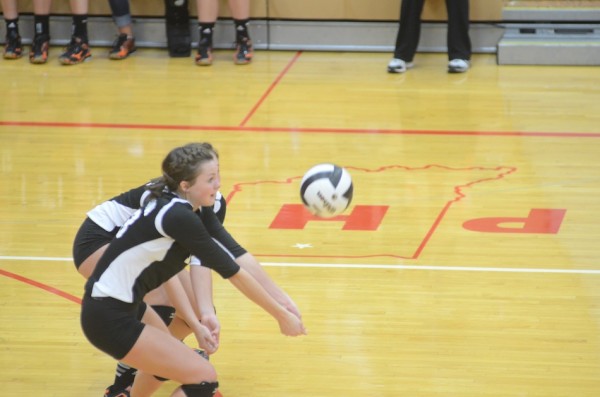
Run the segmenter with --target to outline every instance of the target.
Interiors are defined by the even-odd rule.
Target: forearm
[[[195,265],[190,267],[190,274],[195,300],[199,313],[200,319],[205,315],[214,314],[213,290],[212,285],[212,270],[203,266]]]
[[[282,305],[287,305],[290,300],[289,296],[274,282],[256,259],[249,252],[235,259],[237,264],[247,271],[276,301]]]
[[[166,292],[171,303],[176,310],[177,315],[186,322],[189,327],[195,332],[200,324],[197,316],[179,278],[175,275],[164,284]]]
[[[258,281],[243,268],[241,268],[236,274],[228,279],[234,286],[248,298],[267,312],[277,320],[281,320],[286,314],[285,308],[276,301],[261,285]]]

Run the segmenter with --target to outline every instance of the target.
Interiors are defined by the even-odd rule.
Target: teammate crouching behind
[[[154,310],[143,302],[144,294],[166,282],[184,268],[186,259],[192,255],[230,281],[233,285],[277,320],[283,335],[298,336],[306,333],[301,319],[275,301],[252,276],[238,265],[210,236],[195,211],[213,205],[220,185],[220,180],[217,156],[208,144],[192,143],[173,149],[162,162],[163,175],[159,183],[152,189],[150,199],[126,223],[104,253],[87,283],[82,303],[81,322],[84,334],[94,346],[115,358],[139,370],[130,396],[149,395],[160,387],[160,379],[170,379],[182,384],[172,392],[171,397],[212,397],[218,386],[216,371],[209,362],[169,333],[166,327],[162,328],[140,322],[144,312]],[[210,352],[216,349],[217,341],[207,328],[196,321],[193,331],[200,347]]]

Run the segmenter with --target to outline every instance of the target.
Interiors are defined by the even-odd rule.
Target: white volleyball
[[[308,210],[313,214],[319,217],[328,218],[336,216],[340,214],[347,209],[351,202],[353,195],[353,184],[351,176],[345,168],[329,163],[322,163],[314,166],[307,171],[303,177],[300,186],[300,193],[302,201]]]

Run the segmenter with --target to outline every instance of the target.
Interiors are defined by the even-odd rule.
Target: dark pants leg
[[[109,0],[111,10],[113,19],[117,27],[120,28],[130,26],[132,22],[130,11],[130,4],[129,0]]]
[[[111,10],[113,16],[117,17],[126,15],[130,14],[130,7],[129,0],[109,0],[109,2]]]
[[[421,21],[421,15],[424,4],[424,0],[402,0],[399,24],[399,29],[397,35],[394,54],[394,58],[398,58],[408,62],[412,62],[417,49],[420,37]]]
[[[471,43],[469,35],[469,0],[446,0],[446,4],[448,16],[448,32],[447,36],[448,56],[449,60],[456,59],[460,59],[469,60],[471,56]]]

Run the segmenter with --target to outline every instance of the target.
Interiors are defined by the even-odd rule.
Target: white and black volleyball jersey
[[[146,188],[147,184],[130,190],[112,198],[98,205],[87,213],[88,218],[89,218],[105,230],[109,232],[116,232],[133,214],[138,209],[142,206],[144,201],[150,193]]]
[[[130,190],[112,198],[98,205],[88,212],[87,216],[93,221],[105,230],[109,232],[116,232],[130,217],[137,209],[141,208],[150,193],[147,189],[151,182],[147,184]],[[215,212],[221,224],[224,222],[226,211],[226,203],[225,199],[221,193],[217,192],[215,203],[212,209]]]
[[[201,211],[201,216],[193,212],[192,206],[186,201],[173,194],[165,194],[157,199],[153,199],[137,211],[122,227],[101,258],[86,285],[86,290],[94,298],[110,297],[129,303],[140,302],[147,292],[156,288],[186,267],[185,261],[190,255],[194,255],[206,266],[216,271],[224,278],[229,278],[238,272],[240,268],[227,251],[214,241],[203,221],[206,218],[210,228],[215,227],[215,223],[220,224],[212,211]],[[221,225],[221,238],[228,234]]]

